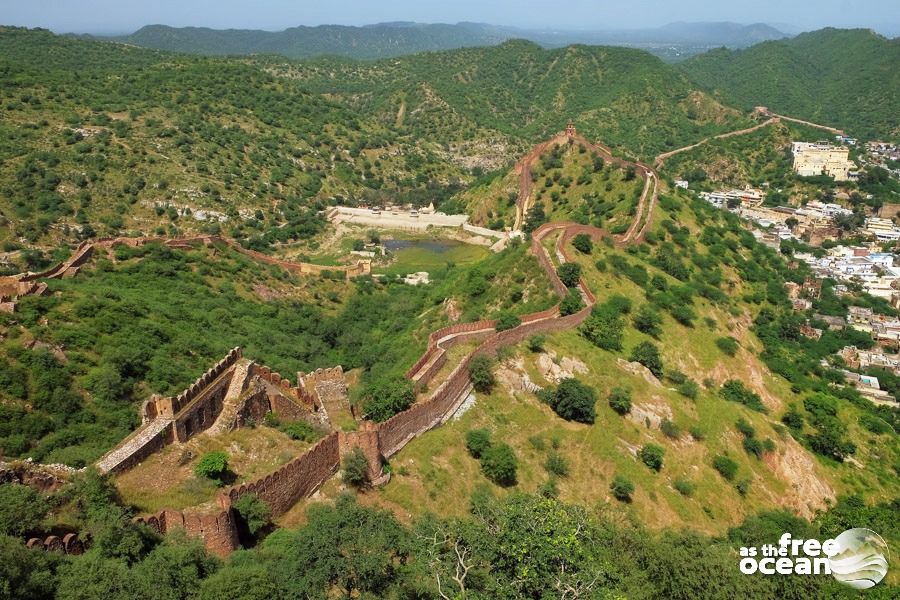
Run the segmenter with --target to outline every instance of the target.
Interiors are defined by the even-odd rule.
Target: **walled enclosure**
[[[199,515],[166,509],[155,515],[136,519],[161,533],[180,527],[204,539],[208,550],[224,557],[239,546],[233,503],[243,495],[252,494],[269,503],[274,517],[284,514],[300,500],[312,494],[340,468],[342,456],[356,448],[362,449],[369,463],[370,479],[381,481],[383,459],[397,453],[409,441],[449,419],[472,389],[468,369],[471,358],[478,353],[495,354],[498,348],[519,343],[531,335],[564,330],[580,325],[589,315],[596,300],[582,279],[577,286],[587,306],[576,314],[559,317],[559,306],[523,317],[519,327],[497,333],[494,321],[452,325],[430,334],[426,351],[406,373],[406,377],[423,386],[435,375],[446,360],[445,349],[464,340],[483,339],[482,343],[461,361],[442,384],[425,400],[381,424],[363,422],[357,431],[332,433],[300,456],[273,472],[252,482],[233,487],[216,497],[220,512],[214,515]],[[222,408],[222,399],[229,386],[241,350],[237,348],[177,398],[153,398],[142,406],[144,426],[101,460],[107,471],[127,468],[174,439],[182,441],[213,422]],[[277,387],[280,394],[269,395],[269,410],[289,415],[300,414],[306,407],[316,411],[322,405],[317,386],[344,379],[341,368],[321,370],[306,375],[299,373],[296,387],[267,367],[251,364],[248,375],[259,378]],[[564,297],[570,292],[561,282],[548,252],[541,242],[550,232],[561,231],[555,250],[563,263],[569,260],[564,245],[575,234],[586,233],[594,239],[611,235],[598,228],[570,223],[547,223],[532,234],[531,248],[559,297]],[[529,171],[529,163],[550,147],[555,140],[540,145],[520,163],[523,173]],[[530,181],[530,176],[520,193],[518,215],[524,216]],[[170,244],[211,243],[212,237],[163,242]],[[283,263],[261,254],[258,259],[275,265]],[[641,217],[640,210],[630,231],[631,241]],[[134,247],[152,240],[122,240]],[[645,170],[645,197],[649,188],[650,170]],[[301,273],[303,268],[291,263],[283,266]],[[120,240],[102,240],[107,248]],[[215,238],[235,248],[237,243]],[[238,250],[253,256],[258,255],[237,246]],[[119,450],[120,456],[110,459]]]

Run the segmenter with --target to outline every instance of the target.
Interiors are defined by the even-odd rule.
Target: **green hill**
[[[372,63],[325,59],[292,68],[288,65],[271,67],[277,72],[298,78],[305,89],[325,94],[395,130],[447,144],[472,139],[480,130],[497,131],[513,139],[542,140],[562,129],[567,120],[571,118],[584,136],[599,138],[628,152],[645,158],[746,122],[737,111],[724,107],[698,91],[681,73],[647,52],[617,47],[572,46],[548,51],[529,41],[513,40],[492,48],[475,48],[417,55]]]
[[[263,53],[276,53],[291,58],[306,58],[324,55],[340,55],[364,60],[390,57],[421,52],[451,49],[470,46],[485,46],[494,45],[512,36],[508,31],[488,25],[473,23],[443,24],[383,23],[361,27],[331,25],[293,27],[279,32],[231,29],[219,30],[197,27],[176,28],[163,25],[148,25],[131,34],[110,39],[142,47],[185,53],[218,56]]]
[[[791,39],[765,42],[743,50],[719,49],[690,59],[678,66],[691,80],[720,95],[724,102],[733,98],[744,110],[759,105],[767,106],[775,112],[843,129],[850,135],[870,139],[900,139],[900,107],[897,102],[900,91],[900,39],[887,39],[869,30],[843,30],[830,28],[799,35]]]

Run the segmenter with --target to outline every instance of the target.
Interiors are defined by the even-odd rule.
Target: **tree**
[[[483,473],[492,481],[498,485],[505,487],[511,486],[516,484],[517,469],[517,459],[514,452],[510,446],[506,444],[498,444],[491,446],[482,453],[481,460],[481,468]]]
[[[492,371],[495,362],[486,354],[480,353],[472,357],[468,366],[469,374],[475,389],[482,393],[489,394],[494,386],[496,381]]]
[[[638,457],[645,465],[658,472],[662,469],[665,451],[662,447],[655,444],[646,444],[638,453]]]
[[[611,494],[618,500],[623,502],[630,503],[634,492],[634,485],[631,480],[621,475],[616,474],[610,486]]]
[[[210,479],[218,486],[222,487],[231,474],[229,468],[227,455],[224,452],[218,451],[208,453],[201,457],[194,470],[195,474],[199,477]]]
[[[24,485],[6,483],[0,485],[0,534],[19,537],[29,533],[36,533],[40,532],[43,522],[50,508],[49,504],[43,496],[33,489]]]
[[[574,378],[568,378],[562,380],[556,389],[544,394],[544,398],[557,414],[564,419],[588,424],[592,424],[596,418],[596,393],[594,389]]]
[[[621,415],[627,414],[632,409],[631,388],[619,386],[612,389],[609,396],[609,405],[615,412]]]
[[[661,377],[663,373],[663,364],[657,347],[650,342],[644,341],[634,347],[629,358],[630,361],[637,362],[645,366],[657,377]]]
[[[561,316],[565,316],[577,313],[585,306],[581,296],[577,291],[570,291],[569,295],[567,296],[561,301],[559,310]]]
[[[364,410],[368,418],[376,422],[383,422],[398,413],[408,409],[415,402],[416,394],[412,382],[399,375],[380,379],[364,388],[361,398]]]
[[[640,331],[657,339],[662,333],[661,325],[662,323],[662,315],[650,305],[644,304],[633,317],[634,327]]]
[[[595,305],[592,309],[591,314],[580,328],[582,335],[596,346],[602,349],[612,351],[620,351],[622,347],[624,323],[618,314],[601,305]]]
[[[467,431],[465,436],[467,449],[472,456],[477,459],[481,458],[482,454],[491,446],[491,435],[489,430],[484,428]]]
[[[590,235],[586,234],[577,234],[573,239],[573,245],[576,249],[585,254],[591,254],[593,247],[593,243]]]
[[[557,268],[557,274],[564,285],[570,288],[577,286],[581,275],[581,267],[578,263],[564,263]]]
[[[369,462],[361,448],[355,447],[352,451],[344,453],[342,457],[342,475],[344,480],[349,485],[357,489],[361,489],[369,483]]]
[[[247,493],[233,503],[233,507],[246,527],[250,534],[255,536],[257,532],[261,531],[271,523],[271,509],[268,503],[255,495]]]
[[[279,530],[267,538],[265,547],[283,558],[273,564],[282,567],[269,574],[269,580],[274,579],[278,589],[266,597],[319,598],[381,598],[398,597],[390,591],[406,568],[412,546],[411,534],[388,511],[359,505],[352,494],[345,494],[338,497],[334,505],[323,503],[310,506],[307,512],[308,524],[297,531]],[[253,565],[252,561],[245,561],[244,565]]]
[[[499,332],[518,327],[521,323],[521,319],[516,315],[507,311],[503,311],[497,314],[495,330]]]

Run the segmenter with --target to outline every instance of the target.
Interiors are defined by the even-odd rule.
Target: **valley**
[[[268,55],[231,59],[189,57],[11,28],[0,32],[0,76],[8,84],[0,130],[10,135],[0,149],[4,313],[0,313],[0,444],[9,476],[61,462],[63,486],[28,533],[28,547],[71,548],[71,553],[20,554],[28,569],[50,569],[66,598],[91,561],[122,572],[136,591],[152,560],[180,549],[204,594],[223,593],[243,578],[264,598],[300,589],[313,596],[444,597],[448,581],[465,597],[538,597],[549,587],[577,590],[574,597],[702,597],[698,581],[673,581],[678,553],[700,554],[725,573],[738,543],[766,543],[775,529],[833,536],[851,526],[869,525],[895,545],[900,412],[893,403],[870,403],[847,375],[868,376],[838,356],[846,345],[870,350],[882,341],[858,328],[829,329],[821,318],[871,306],[892,319],[897,308],[853,285],[841,292],[796,255],[806,247],[765,244],[768,231],[710,204],[696,193],[717,182],[771,181],[789,200],[833,189],[791,174],[771,146],[855,124],[816,115],[733,108],[724,95],[635,50],[580,46],[546,51],[524,41],[366,63],[330,58],[301,62]],[[730,591],[751,586],[750,598],[844,592],[832,579],[728,580]],[[377,575],[344,578],[354,553],[375,557]],[[890,598],[898,582],[895,556],[887,580],[874,591]],[[561,536],[567,549],[547,558],[536,549]],[[68,53],[101,59],[70,73]],[[332,576],[316,571],[336,547]],[[896,192],[886,183],[873,191],[890,204]],[[203,470],[210,457],[227,461],[216,471]],[[107,590],[105,575],[84,589]]]

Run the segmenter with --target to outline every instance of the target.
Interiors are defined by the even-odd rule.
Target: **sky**
[[[826,27],[866,27],[894,35],[900,30],[900,0],[626,0],[424,0],[65,0],[0,0],[0,24],[46,28],[58,33],[130,33],[145,25],[162,24],[177,27],[194,26],[218,29],[258,29],[277,31],[300,25],[313,26],[323,24],[360,25],[391,21],[413,21],[423,23],[452,23],[468,21],[526,28],[578,29],[649,28],[680,21],[728,21],[747,24],[761,22],[794,27],[799,32]]]

